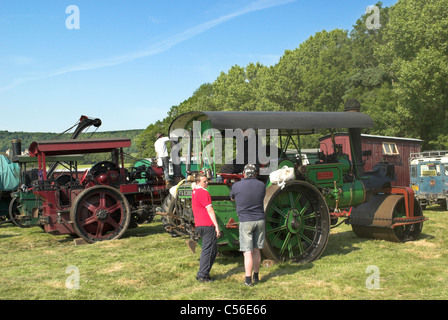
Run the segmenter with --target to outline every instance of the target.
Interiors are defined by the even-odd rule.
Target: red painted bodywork
[[[406,138],[381,136],[375,136],[362,134],[361,137],[363,151],[370,151],[371,155],[367,156],[363,156],[364,167],[364,171],[371,171],[378,162],[383,161],[394,164],[397,181],[392,181],[392,185],[397,186],[409,186],[410,182],[410,176],[409,172],[410,164],[409,160],[411,153],[420,152],[422,140]],[[335,133],[335,143],[342,145],[343,153],[348,154],[351,161],[351,147],[348,133]],[[320,148],[323,153],[327,155],[333,153],[333,148],[331,136],[325,136],[320,139]],[[392,142],[396,144],[398,150],[398,154],[392,155],[387,155],[383,153],[382,142]]]
[[[52,234],[75,234],[74,228],[70,219],[70,211],[71,205],[78,194],[84,190],[84,187],[80,186],[76,188],[71,187],[57,186],[47,180],[46,167],[46,156],[82,154],[94,153],[111,152],[116,150],[120,152],[121,164],[121,170],[124,170],[123,148],[131,146],[131,140],[127,138],[119,138],[117,139],[70,140],[45,141],[33,142],[30,146],[29,150],[30,156],[38,157],[38,163],[41,176],[41,181],[43,188],[32,191],[44,202],[41,208],[44,226],[45,231]]]

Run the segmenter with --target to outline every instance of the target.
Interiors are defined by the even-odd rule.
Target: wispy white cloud
[[[257,0],[234,12],[219,17],[190,28],[182,32],[169,37],[166,39],[158,42],[144,50],[133,52],[128,54],[79,64],[58,69],[41,75],[16,79],[8,85],[0,88],[0,93],[4,92],[16,87],[21,84],[26,82],[39,80],[74,72],[90,70],[122,64],[127,62],[165,52],[176,45],[205,32],[212,28],[222,24],[232,19],[257,11],[291,3],[297,0]]]
[[[16,65],[27,65],[35,63],[35,59],[31,57],[18,55],[13,55],[8,57],[7,56],[7,60]]]

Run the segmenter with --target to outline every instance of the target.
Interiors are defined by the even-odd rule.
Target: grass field
[[[212,270],[212,276],[217,280],[212,283],[198,283],[195,278],[199,263],[200,247],[193,253],[186,247],[185,238],[173,238],[165,232],[158,217],[151,223],[128,231],[123,239],[93,244],[75,246],[71,237],[47,235],[38,227],[23,229],[7,224],[0,225],[0,299],[25,300],[35,299],[48,300],[118,300],[162,299],[167,300],[310,300],[390,300],[408,300],[413,299],[434,300],[448,299],[448,212],[430,206],[423,214],[431,219],[424,223],[422,234],[416,242],[396,243],[356,238],[350,226],[344,224],[332,230],[326,251],[320,259],[312,263],[303,265],[284,263],[260,269],[261,282],[253,287],[244,287],[243,259],[241,255],[219,254]]]

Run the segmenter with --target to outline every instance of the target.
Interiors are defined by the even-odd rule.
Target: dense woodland
[[[177,116],[183,113],[196,110],[209,111],[250,111],[254,110],[277,111],[342,111],[345,102],[352,97],[361,102],[362,111],[373,118],[376,127],[364,132],[372,134],[423,139],[422,149],[448,149],[448,0],[399,0],[393,7],[383,7],[381,2],[376,4],[379,9],[380,28],[367,28],[366,22],[371,23],[373,12],[362,15],[349,31],[339,29],[317,32],[293,50],[286,50],[276,65],[270,66],[254,63],[244,66],[235,65],[226,72],[221,72],[214,82],[201,85],[190,98],[171,108],[164,119],[149,125],[136,140],[140,156],[154,156],[153,142],[157,131],[167,132],[170,123]]]

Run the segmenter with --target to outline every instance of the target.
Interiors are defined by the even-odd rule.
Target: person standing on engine
[[[168,149],[166,143],[171,140],[167,137],[165,137],[163,133],[157,133],[156,135],[156,139],[157,139],[154,145],[155,150],[158,158],[158,166],[162,166],[164,174],[164,177],[165,183],[168,188],[171,187],[171,183],[169,175],[169,158]]]
[[[202,240],[202,250],[200,260],[200,264],[196,279],[201,282],[209,282],[213,281],[210,276],[210,272],[217,254],[217,239],[220,235],[220,232],[209,192],[206,189],[208,185],[208,181],[206,175],[202,173],[196,173],[195,178],[196,186],[192,193],[192,207],[195,224],[195,228]]]
[[[240,249],[243,253],[245,269],[245,285],[252,286],[252,270],[253,272],[253,284],[259,283],[259,272],[261,261],[261,254],[260,250],[263,248],[265,239],[265,226],[264,199],[266,191],[265,184],[256,178],[257,172],[257,167],[253,164],[247,164],[244,168],[243,174],[244,178],[232,185],[232,189],[230,193],[231,200],[236,202],[236,208],[239,219],[239,235]]]

